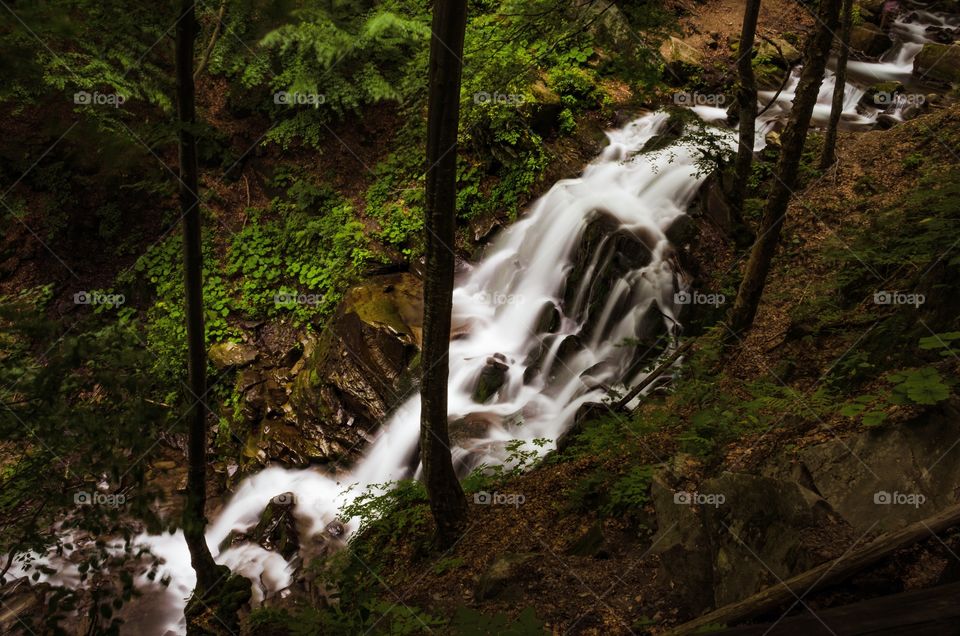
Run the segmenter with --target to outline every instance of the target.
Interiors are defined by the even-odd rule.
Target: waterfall
[[[675,329],[677,312],[674,293],[687,290],[664,231],[685,211],[703,179],[695,167],[696,150],[680,144],[655,152],[641,152],[644,145],[664,128],[669,115],[656,111],[608,133],[609,144],[578,178],[560,180],[489,246],[483,259],[460,272],[453,295],[453,338],[450,345],[449,411],[453,432],[465,417],[481,422],[483,430],[459,433],[453,453],[461,472],[481,463],[502,464],[508,460],[505,444],[512,440],[552,439],[541,451],[549,450],[570,426],[580,406],[604,399],[607,387],[628,387],[643,379],[634,349],[622,343]],[[232,532],[250,530],[272,498],[290,491],[295,498],[294,512],[306,537],[329,531],[341,507],[369,488],[411,475],[409,461],[417,446],[420,412],[419,395],[398,406],[380,428],[363,457],[345,474],[335,475],[313,469],[266,468],[244,480],[206,531],[207,542],[217,561],[252,580],[255,604],[284,590],[293,581],[293,567],[278,554],[251,543],[219,549]],[[184,633],[183,607],[196,582],[182,533],[161,535],[142,534],[136,541],[163,561],[159,578],[170,580],[166,587],[142,574],[136,582],[144,595],[123,631],[165,635]],[[844,124],[855,127],[871,127],[883,111],[857,106],[867,85],[888,79],[908,80],[927,24],[944,25],[952,19],[922,11],[919,23],[900,18],[892,27],[895,46],[877,63],[851,61],[844,102]],[[761,104],[774,102],[757,121],[757,149],[764,147],[766,134],[783,122],[790,109],[800,74],[795,70],[781,93],[760,92]],[[65,556],[39,558],[60,572],[39,578],[70,586],[79,585],[76,571]],[[491,363],[501,370],[504,382],[481,405],[473,398],[477,383]],[[614,263],[617,240],[645,249],[645,262],[633,268]],[[814,126],[827,122],[835,77],[828,71],[814,115]],[[695,105],[692,109],[706,121],[720,121],[727,116],[722,109]],[[609,230],[587,255],[584,240],[596,223]],[[596,274],[618,266],[607,290],[593,287]],[[340,540],[356,529],[353,522],[345,520],[344,531],[336,533]],[[582,269],[578,282],[570,278],[579,256]],[[26,574],[17,562],[9,573],[13,578]],[[902,105],[891,104],[888,110],[897,116]],[[726,131],[730,144],[735,144],[733,131]],[[546,327],[544,311],[553,316]]]

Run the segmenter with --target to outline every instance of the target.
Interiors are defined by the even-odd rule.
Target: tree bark
[[[782,136],[782,146],[770,194],[766,204],[757,239],[754,243],[742,282],[728,321],[731,336],[738,338],[752,326],[764,288],[774,254],[778,246],[790,199],[797,180],[797,174],[813,110],[817,100],[839,15],[840,0],[821,0],[818,12],[819,27],[807,43],[804,64],[789,121]]]
[[[757,91],[755,78],[752,66],[753,48],[761,0],[747,0],[741,31],[738,64],[739,86],[737,96],[739,108],[739,141],[737,155],[734,166],[734,179],[730,203],[730,213],[735,235],[743,232],[746,228],[742,214],[754,156],[755,120],[757,113]]]
[[[198,192],[198,171],[196,141],[193,130],[196,119],[193,73],[194,44],[198,30],[193,0],[183,0],[176,34],[176,65],[179,136],[180,185],[179,192],[182,218],[187,326],[189,388],[187,397],[188,451],[187,503],[183,513],[183,529],[197,579],[195,595],[202,597],[214,587],[217,581],[217,568],[205,539],[206,461],[206,409],[203,401],[206,393],[206,354],[203,310],[201,221]]]
[[[838,126],[842,113],[847,64],[849,53],[849,45],[852,26],[852,0],[843,0],[840,45],[835,76],[835,85],[832,102],[830,119],[826,132],[820,162],[820,169],[825,170],[831,166],[836,160],[836,146]]]
[[[458,540],[466,525],[467,503],[453,467],[448,432],[448,393],[449,349],[455,257],[452,249],[455,243],[456,187],[456,162],[463,47],[466,23],[466,0],[435,0],[429,70],[429,78],[426,201],[426,250],[421,399],[422,408],[420,444],[424,478],[437,531],[438,546],[448,547]]]
[[[934,516],[881,536],[861,547],[854,549],[840,559],[826,562],[814,568],[761,591],[745,599],[720,608],[668,631],[667,636],[679,636],[698,633],[709,625],[721,625],[732,626],[738,623],[770,612],[788,603],[797,602],[812,592],[842,581],[885,558],[898,550],[923,540],[931,538],[960,523],[960,506],[953,506]]]

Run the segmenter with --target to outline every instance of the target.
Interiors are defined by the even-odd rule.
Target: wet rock
[[[960,82],[960,44],[950,44],[926,43],[914,60],[913,75],[921,79],[925,79],[948,83]]]
[[[667,147],[679,140],[683,135],[686,125],[684,117],[678,112],[672,112],[661,132],[654,135],[645,143],[639,152],[654,152]]]
[[[275,551],[288,560],[294,557],[299,551],[299,539],[296,520],[293,513],[295,505],[295,495],[289,492],[274,496],[261,515],[258,523],[250,533],[250,539],[261,545],[264,549]]]
[[[957,40],[960,33],[960,29],[945,26],[935,25],[930,25],[925,28],[925,35],[935,42],[943,44],[952,44]]]
[[[926,110],[926,103],[920,104],[911,104],[902,109],[900,116],[906,121],[912,120],[923,114]]]
[[[294,380],[284,418],[303,439],[309,441],[310,452],[322,452],[324,457],[312,458],[318,461],[334,459],[349,451],[360,452],[367,435],[399,404],[413,385],[413,370],[417,363],[422,333],[422,287],[419,279],[407,272],[376,277],[349,291],[334,316],[313,344],[306,346],[301,369]]]
[[[242,344],[231,342],[224,342],[212,346],[209,351],[208,355],[211,361],[217,369],[222,370],[247,366],[251,364],[257,360],[259,354],[257,348],[251,345]]]
[[[619,223],[610,213],[598,210],[583,232],[580,246],[573,259],[573,266],[567,278],[563,298],[563,305],[566,316],[581,322],[586,316],[597,316],[607,301],[614,286],[628,272],[642,268],[651,262],[653,251],[661,237],[648,231],[636,233],[619,227]],[[593,324],[587,321],[592,329]]]
[[[493,562],[480,577],[475,588],[474,597],[477,601],[481,601],[513,596],[518,590],[518,586],[525,580],[529,580],[534,575],[535,569],[530,566],[533,561],[537,559],[538,555],[531,553],[505,553],[495,558]]]
[[[902,94],[905,89],[901,83],[896,81],[888,81],[874,84],[867,88],[864,93],[859,102],[860,106],[878,108],[882,110],[892,105],[896,96]]]
[[[893,43],[890,37],[879,27],[873,24],[865,23],[852,28],[850,36],[850,46],[852,50],[860,52],[869,57],[878,57],[890,49]]]
[[[305,342],[301,341],[290,346],[280,359],[280,364],[282,367],[291,368],[302,358],[305,348]]]
[[[561,325],[562,315],[559,309],[554,302],[549,301],[544,304],[536,324],[536,333],[540,334],[549,333],[555,333]]]
[[[506,357],[502,354],[497,353],[492,356],[487,358],[485,367],[482,370],[473,394],[473,400],[478,403],[485,403],[496,394],[506,381],[507,373],[509,367]]]
[[[877,118],[876,124],[878,128],[886,130],[891,128],[902,122],[898,118],[890,114],[882,113]]]
[[[699,235],[699,230],[693,219],[688,215],[685,214],[678,217],[668,228],[665,233],[667,239],[675,246],[682,246],[694,243]]]
[[[730,207],[726,193],[732,186],[732,181],[727,174],[716,172],[706,178],[697,193],[694,203],[694,213],[701,215],[714,223],[727,234],[732,234],[734,224],[732,220]]]

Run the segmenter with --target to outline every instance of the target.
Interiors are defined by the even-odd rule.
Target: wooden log
[[[853,550],[837,560],[829,561],[740,601],[720,608],[681,625],[667,632],[668,636],[680,636],[694,633],[711,625],[731,626],[774,610],[798,599],[802,599],[812,592],[842,581],[885,558],[896,551],[942,532],[949,528],[960,524],[960,505],[955,505],[933,516],[892,532],[884,534],[862,547]]]
[[[665,360],[659,365],[620,400],[613,406],[614,410],[619,411],[625,409],[626,405],[644,389],[648,387],[655,380],[668,370],[669,370],[678,357],[691,347],[695,340],[691,339],[686,342],[679,347]]]
[[[714,636],[791,636],[797,634],[808,636],[918,636],[924,635],[935,636],[958,633],[958,622],[960,618],[960,605],[956,602],[960,594],[960,582],[946,585],[883,596],[850,604],[817,611],[816,615],[809,613],[784,619],[779,622],[747,625],[717,632]]]

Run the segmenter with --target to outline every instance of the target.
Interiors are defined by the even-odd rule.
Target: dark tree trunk
[[[421,401],[422,405],[420,446],[424,478],[437,531],[438,544],[445,548],[457,541],[466,524],[467,506],[465,497],[454,470],[449,446],[447,401],[454,260],[456,197],[456,162],[463,47],[466,23],[466,0],[435,0],[430,58],[426,198],[426,262],[425,271]]]
[[[830,118],[824,141],[820,163],[820,168],[824,170],[830,167],[836,161],[836,146],[838,125],[842,112],[844,92],[846,81],[846,70],[849,52],[849,46],[852,23],[852,0],[843,0],[842,17],[842,24],[840,38],[840,45],[835,76],[836,82],[833,95]]]
[[[833,32],[838,28],[840,0],[821,0],[818,14],[819,28],[808,41],[804,59],[804,65],[788,123],[782,136],[782,146],[777,165],[774,182],[765,207],[758,238],[754,244],[728,323],[732,335],[739,337],[751,327],[757,311],[773,256],[779,243],[781,230],[785,220],[807,134],[812,112],[817,100],[833,39]]]
[[[743,220],[743,208],[754,156],[755,121],[757,110],[757,91],[755,78],[752,66],[753,48],[761,0],[748,0],[745,7],[738,54],[738,65],[739,86],[737,96],[739,111],[739,142],[737,155],[734,166],[734,179],[730,203],[730,214],[735,236],[750,234]]]
[[[180,198],[183,232],[187,327],[189,388],[187,397],[188,457],[187,503],[183,515],[183,527],[197,581],[195,595],[202,597],[214,587],[217,581],[217,568],[205,540],[206,458],[206,409],[204,405],[206,390],[206,354],[203,311],[201,225],[198,191],[198,175],[196,141],[193,130],[195,122],[195,100],[193,76],[194,44],[198,29],[193,0],[183,0],[180,17],[177,25],[176,48],[177,102],[179,124]]]

